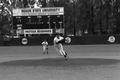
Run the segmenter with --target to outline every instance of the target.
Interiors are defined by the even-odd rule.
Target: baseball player
[[[63,48],[62,43],[66,41],[65,40],[64,37],[63,37],[58,34],[57,33],[54,39],[54,47],[56,50],[58,52],[62,55],[64,56],[65,60],[67,60],[67,56],[68,57],[66,52],[65,52]]]
[[[45,39],[41,44],[42,44],[43,50],[43,54],[47,54],[46,53],[48,54],[48,43]]]

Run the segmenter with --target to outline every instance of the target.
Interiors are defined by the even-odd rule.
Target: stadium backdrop
[[[40,45],[41,43],[44,39],[48,40],[49,44],[51,44],[52,46],[53,42],[54,34],[59,32],[60,33],[66,37],[65,32],[64,16],[64,7],[49,7],[47,8],[27,8],[13,9],[13,27],[14,35],[11,37],[9,37],[7,36],[1,39],[0,45]],[[93,35],[95,36],[89,36],[85,35],[83,36],[69,36],[72,40],[70,44],[102,44],[116,44],[120,43],[119,35],[109,35],[99,36]]]

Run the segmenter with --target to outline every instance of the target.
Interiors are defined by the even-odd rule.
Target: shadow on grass
[[[107,65],[116,64],[120,62],[120,60],[112,59],[103,59],[99,58],[101,59],[97,58],[74,58],[70,59],[67,61],[66,61],[62,58],[50,58],[46,59],[42,59],[38,60],[39,59],[33,60],[28,59],[30,60],[20,60],[12,61],[4,62],[0,63],[0,66],[81,66],[94,65],[92,66]]]

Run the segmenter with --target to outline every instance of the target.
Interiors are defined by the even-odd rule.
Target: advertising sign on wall
[[[29,16],[42,15],[64,15],[64,8],[62,7],[51,7],[47,8],[23,8],[17,9],[13,9],[13,16]]]
[[[53,30],[51,29],[24,29],[24,34],[53,34]]]

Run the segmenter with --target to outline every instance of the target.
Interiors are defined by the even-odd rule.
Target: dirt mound
[[[37,60],[39,59],[33,60],[28,59],[30,60],[20,60],[12,61],[4,62],[0,63],[1,67],[2,65],[7,66],[65,66],[63,67],[67,66],[65,67],[70,66],[68,67],[73,66],[81,66],[94,65],[92,66],[96,65],[95,66],[99,65],[97,66],[102,65],[108,65],[115,64],[120,62],[120,60],[110,59],[105,59],[91,58],[72,58],[67,61],[64,60],[64,58],[46,58],[48,59],[43,59]]]

